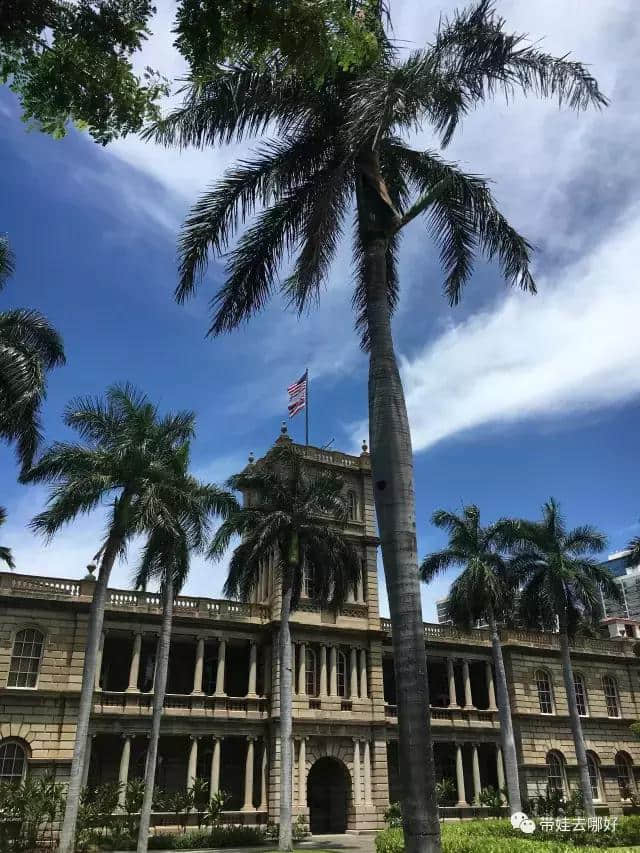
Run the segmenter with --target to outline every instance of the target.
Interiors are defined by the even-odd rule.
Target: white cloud
[[[637,318],[640,314],[640,290],[635,264],[640,250],[640,208],[636,208],[612,233],[608,239],[578,263],[566,268],[557,279],[547,276],[540,281],[540,292],[535,298],[515,292],[497,302],[490,310],[482,311],[445,330],[412,359],[404,361],[402,369],[415,449],[420,451],[443,439],[482,425],[509,422],[532,416],[548,417],[622,402],[640,392],[640,337],[637,333]]]

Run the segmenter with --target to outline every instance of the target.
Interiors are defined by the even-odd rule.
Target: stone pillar
[[[255,642],[250,642],[249,667],[248,690],[248,696],[255,696],[256,694],[257,661],[257,646]]]
[[[306,647],[304,643],[300,643],[299,646],[298,675],[298,693],[301,697],[306,695]]]
[[[499,743],[496,746],[496,763],[498,788],[501,792],[505,787],[505,780],[503,760],[502,749]]]
[[[93,742],[95,735],[89,734],[87,738],[84,767],[83,765],[81,788],[86,788],[89,772],[92,752]]]
[[[306,738],[302,737],[300,740],[298,760],[298,802],[301,807],[306,808],[307,804],[306,799]]]
[[[261,797],[259,807],[259,811],[266,812],[268,807],[267,804],[267,773],[268,747],[267,738],[263,738],[263,745],[261,765]]]
[[[473,801],[475,806],[479,805],[479,798],[481,790],[481,782],[479,762],[478,746],[475,742],[472,746],[472,766],[473,778],[474,796]]]
[[[367,679],[367,653],[365,649],[360,649],[360,698],[364,699],[368,698]]]
[[[327,650],[326,645],[320,645],[320,673],[319,694],[322,698],[327,696]]]
[[[368,739],[364,743],[364,755],[363,759],[364,765],[364,797],[366,805],[372,805],[371,771],[371,764],[370,743]]]
[[[214,737],[213,742],[213,749],[211,761],[210,780],[210,796],[212,796],[218,792],[220,788],[220,770],[221,748],[221,738]]]
[[[446,657],[447,666],[449,697],[449,707],[452,708],[458,707],[457,702],[455,679],[454,663],[451,657]]]
[[[225,675],[226,653],[226,641],[220,638],[218,646],[218,654],[216,680],[216,695],[221,696],[225,696]]]
[[[354,754],[353,759],[353,773],[354,795],[354,802],[357,808],[361,803],[361,789],[360,766],[360,741],[354,738],[353,743]]]
[[[362,574],[361,572],[358,577],[357,584],[357,603],[364,603],[363,583]]]
[[[350,685],[350,698],[353,700],[358,698],[358,679],[357,656],[357,649],[352,646],[350,654],[350,666],[351,670]]]
[[[473,702],[472,697],[470,676],[469,663],[465,658],[463,661],[463,680],[464,684],[465,708],[468,709],[473,708]]]
[[[263,680],[263,695],[271,695],[271,685],[272,683],[271,678],[272,674],[271,661],[272,651],[271,646],[265,645],[263,647],[263,671],[264,675]]]
[[[188,761],[187,778],[187,788],[191,790],[197,776],[198,744],[198,738],[194,736],[190,736],[190,748]]]
[[[456,806],[461,807],[469,806],[466,800],[462,747],[460,743],[458,743],[456,746],[456,777],[458,801]]]
[[[495,691],[492,665],[491,661],[486,661],[485,668],[486,666],[486,678],[488,694],[489,710],[496,710],[497,706],[496,705]]]
[[[96,690],[100,688],[100,683],[104,646],[106,634],[104,630],[101,633],[97,656],[94,687]]]
[[[337,696],[337,650],[336,646],[330,646],[330,682],[329,695],[333,697]]]
[[[137,687],[139,671],[142,639],[142,635],[140,633],[136,633],[134,637],[129,675],[129,684],[126,692],[138,692],[138,687]]]
[[[120,787],[118,797],[118,804],[120,809],[124,809],[129,769],[131,746],[132,737],[128,735],[123,735],[123,742],[120,760],[118,780]]]
[[[253,782],[254,760],[254,746],[255,738],[251,737],[247,739],[247,748],[245,766],[244,797],[244,803],[242,809],[245,812],[255,810],[253,803]]]
[[[197,639],[195,664],[194,671],[194,681],[192,694],[197,695],[202,695],[202,689],[203,666],[204,658],[204,638],[200,637]]]

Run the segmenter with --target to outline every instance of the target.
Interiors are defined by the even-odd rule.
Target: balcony
[[[497,711],[459,708],[454,708],[431,706],[430,712],[431,722],[433,727],[450,727],[458,729],[478,728],[499,729],[499,719]],[[397,705],[385,703],[385,717],[389,723],[397,723]]]
[[[250,720],[263,719],[268,716],[268,700],[264,697],[237,697],[197,695],[166,694],[163,715],[170,717],[185,717],[214,718],[218,720],[245,719]],[[94,697],[93,713],[99,715],[122,715],[148,717],[152,715],[153,693],[116,692],[99,690]]]

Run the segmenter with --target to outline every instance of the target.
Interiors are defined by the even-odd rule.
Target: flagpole
[[[305,442],[306,446],[309,446],[309,372],[307,367],[305,377],[306,375],[306,394],[305,417]]]

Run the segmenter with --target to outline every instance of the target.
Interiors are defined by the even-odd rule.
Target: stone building
[[[343,612],[337,616],[316,606],[308,581],[300,604],[291,621],[295,647],[293,813],[306,815],[314,832],[364,831],[380,827],[387,804],[398,798],[397,721],[390,623],[378,614],[377,544],[369,457],[305,447],[308,463],[335,469],[345,479],[351,510],[346,528],[362,552],[362,577]],[[184,788],[197,776],[229,794],[229,820],[258,823],[278,820],[279,768],[277,631],[279,608],[279,584],[267,560],[254,601],[250,604],[181,595],[176,602],[170,669],[159,751],[158,784],[167,790]],[[92,582],[0,572],[0,780],[50,772],[64,780],[70,768]],[[425,624],[435,761],[440,777],[452,780],[456,794],[446,809],[453,817],[473,814],[481,788],[505,784],[489,635],[482,628],[465,634],[449,625]],[[151,718],[155,647],[160,627],[161,601],[155,593],[109,590],[90,734],[91,758],[86,771],[88,784],[142,777]],[[639,779],[640,743],[628,729],[640,716],[640,663],[633,653],[633,639],[617,637],[579,643],[573,653],[594,794],[598,808],[614,813],[628,809]],[[523,795],[543,792],[548,784],[566,790],[578,784],[556,635],[504,631],[504,656],[509,679]]]

